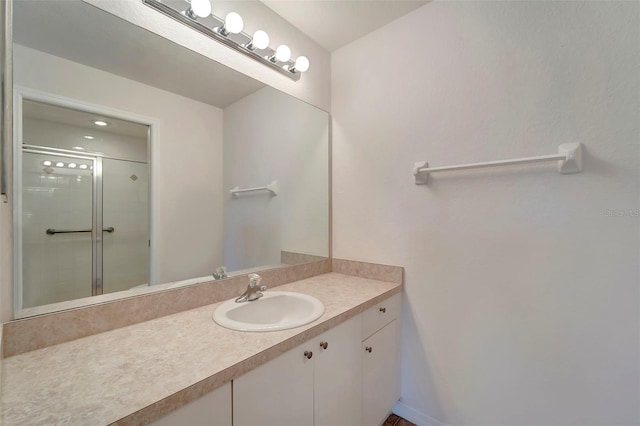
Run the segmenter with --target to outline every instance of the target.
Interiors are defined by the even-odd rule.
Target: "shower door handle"
[[[60,233],[83,233],[92,232],[92,230],[91,229],[85,230],[58,230],[51,228],[50,228],[45,231],[47,235],[54,235]],[[115,231],[115,227],[109,227],[104,229],[103,228],[103,232],[107,232],[112,233]]]
[[[92,232],[92,230],[91,229],[85,230],[58,230],[51,228],[50,228],[46,230],[46,234],[49,235],[54,235],[60,233],[81,233]]]

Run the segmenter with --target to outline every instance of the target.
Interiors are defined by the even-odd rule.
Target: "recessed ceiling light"
[[[78,150],[83,150],[86,148],[79,146],[74,146],[73,149]]]
[[[85,135],[84,138],[90,140],[96,139],[95,138],[95,137],[90,135]]]
[[[97,120],[93,121],[94,124],[98,126],[107,126],[108,124],[107,122],[100,120]]]

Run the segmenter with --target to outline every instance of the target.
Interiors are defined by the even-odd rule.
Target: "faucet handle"
[[[259,285],[262,279],[258,274],[253,273],[248,275],[250,282],[249,286],[252,287],[260,286]]]

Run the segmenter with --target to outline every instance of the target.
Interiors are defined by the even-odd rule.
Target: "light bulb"
[[[77,167],[77,164],[75,163],[70,163],[67,165],[69,166],[67,167],[72,169]]]
[[[291,51],[288,46],[284,45],[279,45],[276,50],[274,57],[275,57],[275,60],[282,62],[288,62],[291,56]]]
[[[56,165],[56,167],[64,167],[64,163],[62,162],[57,162]]]
[[[295,61],[295,62],[294,66],[289,70],[293,72],[298,72],[302,73],[306,72],[309,68],[310,64],[308,58],[304,56],[299,56]]]
[[[225,18],[224,29],[229,33],[237,34],[241,32],[243,28],[244,23],[242,18],[239,14],[234,12],[229,12]]]
[[[211,14],[212,8],[211,4],[209,0],[191,0],[191,5],[190,9],[194,12],[193,13],[199,17],[204,18],[208,17]]]
[[[52,162],[47,160],[48,161],[43,161],[42,165],[43,164],[45,166],[51,166],[52,164]]]
[[[108,123],[104,121],[100,120],[97,120],[93,121],[94,124],[98,126],[102,126],[103,127],[108,125]]]
[[[95,137],[90,135],[85,135],[84,138],[88,140],[92,140],[96,138]]]
[[[246,45],[247,49],[251,50],[260,49],[264,49],[268,47],[269,43],[269,37],[266,32],[261,30],[257,30],[253,35],[252,40]]]
[[[81,169],[86,169],[89,167],[85,164],[82,164],[78,167]]]

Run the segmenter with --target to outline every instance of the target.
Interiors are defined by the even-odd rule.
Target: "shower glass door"
[[[105,294],[125,290],[148,283],[149,267],[149,197],[148,193],[149,177],[149,168],[148,163],[104,158],[102,162],[102,197],[103,201],[102,218],[105,229],[115,229],[112,233],[103,233],[102,245],[103,259],[102,287]]]
[[[23,150],[22,195],[22,306],[26,308],[91,296],[93,292],[93,243],[92,232],[94,221],[94,193],[93,172],[95,160],[89,157],[65,155],[43,151]]]

